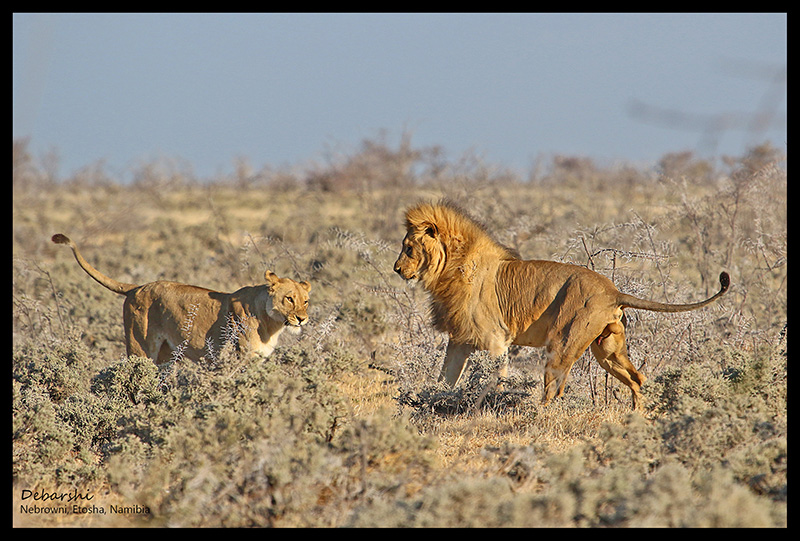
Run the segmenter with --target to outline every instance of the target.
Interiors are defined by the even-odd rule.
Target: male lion
[[[222,293],[195,286],[166,281],[158,281],[140,285],[121,283],[100,273],[83,258],[74,242],[62,234],[56,234],[51,239],[54,243],[69,245],[80,266],[97,282],[114,292],[126,296],[123,312],[127,354],[149,357],[159,364],[170,360],[175,349],[182,348],[182,355],[195,360],[208,353],[208,346],[221,348],[228,338],[235,337],[241,350],[252,356],[268,357],[275,348],[279,336],[285,328],[296,334],[308,319],[307,311],[310,287],[307,282],[297,282],[288,278],[280,278],[268,269],[265,273],[266,284],[242,288],[232,293]]]
[[[721,290],[707,300],[691,304],[667,304],[644,300],[619,292],[608,278],[580,266],[540,260],[521,260],[516,252],[494,241],[483,227],[452,203],[446,202],[438,204],[422,203],[406,211],[406,234],[394,269],[403,279],[418,279],[432,295],[431,308],[435,328],[450,335],[440,379],[455,387],[464,372],[469,355],[476,350],[488,350],[494,357],[504,354],[512,344],[547,348],[547,358],[544,379],[543,403],[547,404],[554,396],[562,396],[567,376],[574,363],[589,346],[602,367],[631,389],[634,410],[642,403],[640,388],[645,380],[628,359],[625,341],[625,308],[672,312],[698,309],[716,300],[729,288],[729,275],[723,271],[720,275]],[[500,374],[503,378],[507,372],[505,362]]]

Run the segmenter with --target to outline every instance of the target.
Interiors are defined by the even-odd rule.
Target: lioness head
[[[274,273],[267,269],[265,276],[272,301],[272,309],[269,315],[277,320],[283,320],[285,325],[293,332],[299,332],[301,326],[306,324],[308,320],[308,315],[307,311],[309,299],[310,284],[304,281],[298,282],[289,278],[280,278]]]

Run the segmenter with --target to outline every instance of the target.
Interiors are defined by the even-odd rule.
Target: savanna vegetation
[[[415,148],[407,137],[395,146],[378,137],[347,153],[298,167],[257,169],[241,159],[234,175],[198,180],[186,164],[164,160],[140,166],[124,184],[99,163],[65,179],[56,178],[52,157],[32,157],[24,140],[13,142],[12,252],[13,520],[16,526],[385,526],[787,526],[787,185],[785,156],[767,144],[713,163],[688,153],[666,154],[655,168],[596,164],[582,157],[542,157],[525,176],[470,156],[450,160],[440,148]],[[391,272],[404,233],[403,210],[413,202],[453,199],[524,256],[583,264],[611,278],[621,291],[666,302],[689,302],[711,296],[721,270],[730,272],[732,287],[720,303],[699,311],[674,314],[628,311],[630,360],[646,375],[644,411],[631,413],[629,393],[585,354],[573,367],[564,398],[541,408],[543,352],[512,347],[510,380],[501,392],[488,386],[494,360],[478,353],[464,385],[451,390],[435,382],[447,340],[428,325],[426,292]],[[69,235],[99,271],[130,284],[166,279],[227,291],[262,282],[264,269],[312,283],[310,323],[299,336],[285,334],[267,362],[247,363],[218,343],[200,363],[177,356],[160,368],[148,359],[125,356],[121,297],[98,285],[78,267],[70,251],[49,241],[54,232]]]

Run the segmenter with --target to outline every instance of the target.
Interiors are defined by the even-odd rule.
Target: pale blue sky
[[[184,161],[199,179],[232,172],[236,158],[246,158],[254,168],[292,166],[325,159],[326,152],[355,151],[361,141],[385,130],[391,143],[408,131],[415,146],[441,145],[451,160],[471,150],[490,163],[526,171],[537,157],[558,154],[586,156],[604,162],[653,163],[666,153],[690,149],[703,155],[740,154],[747,146],[765,139],[786,150],[786,102],[787,14],[13,14],[13,137],[30,137],[30,149],[37,158],[54,149],[59,157],[61,178],[102,159],[111,175],[125,180],[139,166],[161,156]],[[777,113],[770,129],[727,129],[708,139],[686,123],[720,114],[731,120],[756,111]],[[676,127],[632,116],[631,105],[638,101],[660,109],[684,113]]]

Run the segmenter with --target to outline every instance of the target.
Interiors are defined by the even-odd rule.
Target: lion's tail
[[[694,310],[705,306],[713,302],[727,291],[730,283],[729,275],[725,272],[722,272],[719,277],[721,288],[716,294],[706,300],[694,303],[684,304],[669,304],[640,299],[636,297],[622,293],[619,294],[618,303],[621,307],[625,307],[662,312],[676,312]]]
[[[72,250],[75,257],[78,263],[92,278],[105,287],[114,292],[123,295],[138,287],[137,285],[124,283],[119,282],[101,273],[86,261],[80,253],[75,243],[63,234],[58,233],[52,236],[51,241],[57,244],[63,244],[69,246]]]

